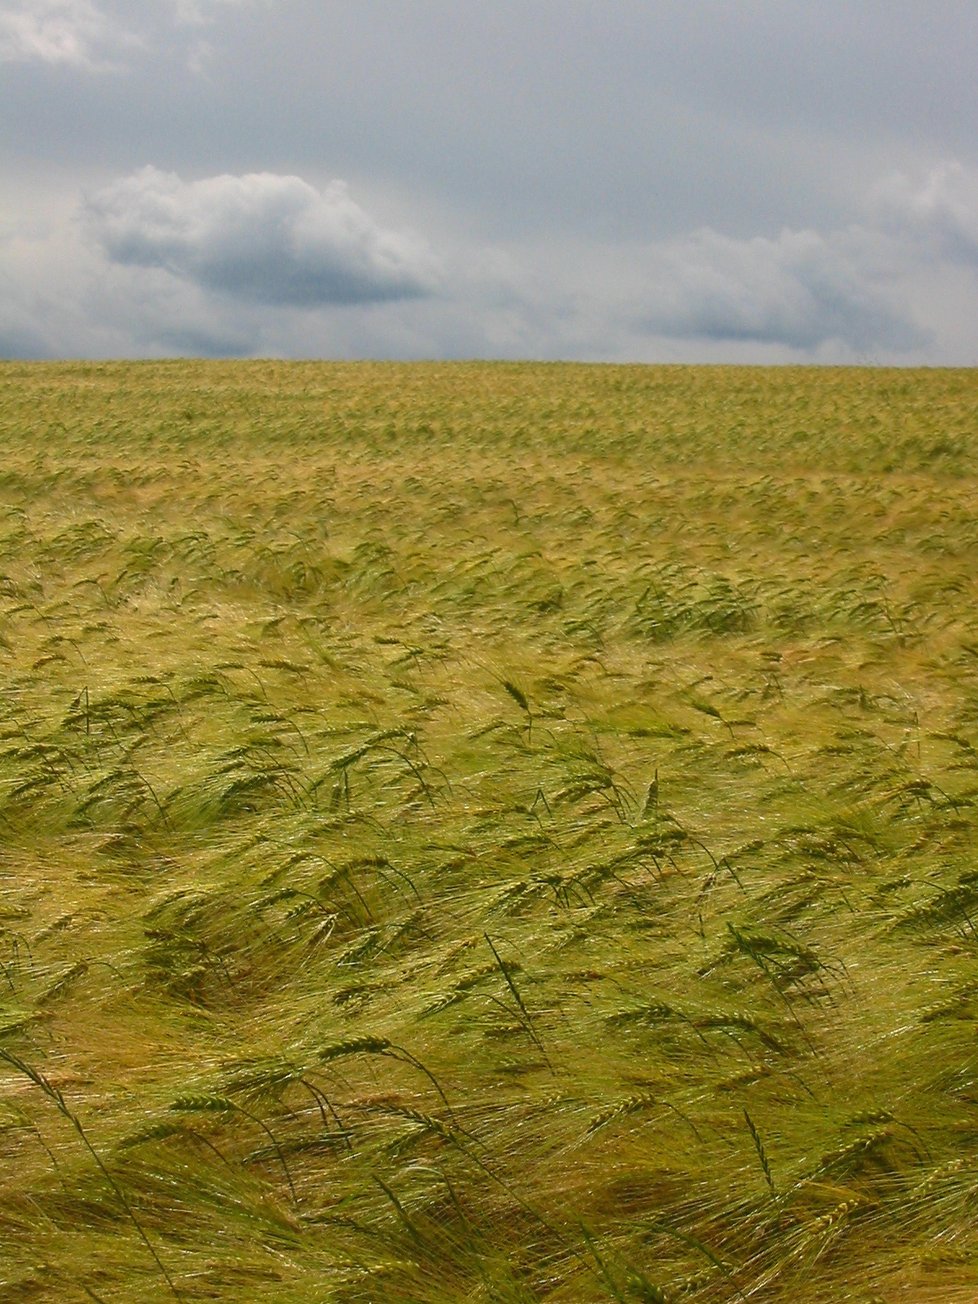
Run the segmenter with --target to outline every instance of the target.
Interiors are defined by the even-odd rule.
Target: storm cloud
[[[353,201],[343,181],[333,181],[321,192],[299,177],[260,173],[239,176],[223,175],[187,182],[176,175],[149,166],[88,196],[84,216],[91,232],[111,262],[160,269],[214,291],[255,304],[302,307],[358,304],[413,298],[430,293],[437,279],[436,262],[422,242],[412,236],[384,229]]]

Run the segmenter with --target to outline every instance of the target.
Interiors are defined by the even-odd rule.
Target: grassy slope
[[[454,1301],[972,1301],[977,1293],[978,789],[978,385],[974,373],[469,365],[155,364],[0,367],[0,1141],[0,1298],[5,1300]]]

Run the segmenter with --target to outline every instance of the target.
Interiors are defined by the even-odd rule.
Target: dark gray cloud
[[[239,176],[221,175],[187,183],[175,174],[147,167],[88,196],[84,213],[90,230],[112,262],[164,270],[206,288],[257,304],[304,307],[379,302],[423,296],[431,291],[438,277],[435,261],[422,242],[411,236],[384,229],[352,200],[344,183],[335,180],[321,192],[298,177],[264,173]]]
[[[978,44],[978,8],[956,0],[825,0],[817,6],[779,0],[532,0],[357,0],[356,5],[299,0],[0,0],[0,225],[0,348],[103,355],[167,351],[392,356],[500,356],[762,360],[970,362],[978,358],[978,321],[968,307],[978,294],[978,80],[971,73]]]

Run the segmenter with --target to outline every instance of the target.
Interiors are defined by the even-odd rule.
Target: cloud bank
[[[383,228],[352,200],[344,183],[336,180],[320,192],[299,177],[264,173],[218,176],[192,182],[149,166],[89,196],[84,208],[88,229],[112,263],[164,270],[199,287],[254,304],[300,307],[377,303],[421,297],[431,293],[439,275],[436,262],[424,244],[415,237]]]
[[[81,198],[74,220],[36,236],[24,226],[0,236],[0,356],[132,356],[170,354],[222,356],[556,357],[638,361],[675,358],[852,361],[874,358],[928,360],[935,345],[932,324],[914,308],[915,276],[955,276],[965,288],[978,271],[978,175],[952,160],[933,167],[919,182],[892,175],[870,191],[861,220],[839,230],[785,229],[775,234],[741,238],[706,226],[684,237],[621,245],[610,243],[491,245],[467,240],[443,226],[437,249],[420,237],[388,226],[358,203],[341,180],[317,187],[300,177],[270,173],[225,174],[192,181],[151,166],[123,176]]]
[[[850,231],[823,235],[811,230],[784,230],[775,238],[733,239],[708,227],[684,239],[649,249],[645,308],[638,318],[644,327],[655,334],[696,339],[784,344],[799,350],[809,350],[829,341],[838,341],[858,351],[886,347],[902,351],[924,344],[927,335],[891,302],[872,262],[873,242]]]

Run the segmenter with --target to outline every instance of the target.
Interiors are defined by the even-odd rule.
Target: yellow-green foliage
[[[970,1301],[978,1297],[978,382],[971,372],[184,362],[0,367],[0,1299],[25,1302],[198,1300],[428,1304],[552,1301]]]

